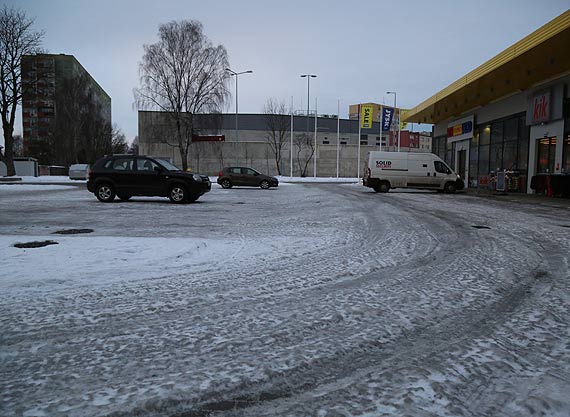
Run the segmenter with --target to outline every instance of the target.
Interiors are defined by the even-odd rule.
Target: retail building
[[[568,180],[570,172],[570,10],[562,14],[412,109],[402,117],[405,122],[434,123],[432,150],[446,160],[462,177],[467,178],[469,187],[473,188],[492,189],[498,172],[506,172],[507,188],[511,191],[533,193],[541,179],[556,180]]]

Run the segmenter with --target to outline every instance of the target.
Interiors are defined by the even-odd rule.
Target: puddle
[[[65,230],[61,230],[51,233],[54,234],[67,235],[80,234],[91,233],[95,230],[91,229],[63,229]]]
[[[59,243],[51,240],[46,240],[48,241],[36,241],[24,243],[18,243],[14,244],[14,247],[21,248],[34,248],[45,247],[45,246],[58,244]]]

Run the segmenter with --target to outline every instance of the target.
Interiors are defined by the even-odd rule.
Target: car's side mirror
[[[163,171],[162,168],[155,166],[154,168],[154,172],[159,174]]]
[[[254,175],[255,176],[259,176],[259,173],[255,172]]]

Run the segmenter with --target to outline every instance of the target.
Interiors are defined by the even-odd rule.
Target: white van
[[[436,155],[431,153],[393,152],[369,151],[368,161],[363,180],[364,185],[373,189],[377,192],[387,192],[392,188],[407,188],[432,189],[446,192],[451,194],[464,188],[464,182],[443,160]]]

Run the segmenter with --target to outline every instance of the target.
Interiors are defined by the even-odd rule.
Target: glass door
[[[537,174],[555,173],[554,172],[555,156],[557,137],[550,137],[548,138],[543,138],[538,140],[537,153]]]

